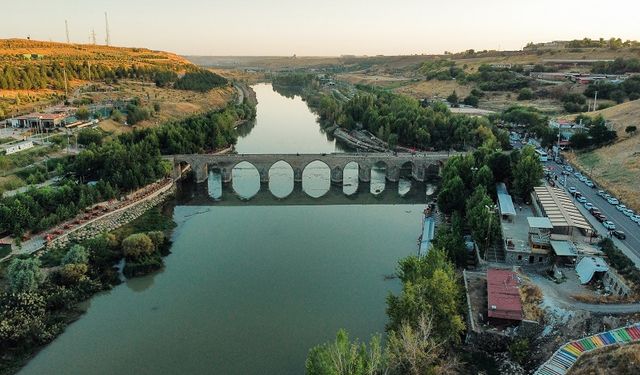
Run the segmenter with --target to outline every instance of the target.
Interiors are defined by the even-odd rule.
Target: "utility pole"
[[[106,45],[109,46],[110,44],[110,36],[108,20],[107,12],[104,13],[105,17],[106,37]]]
[[[70,42],[69,33],[68,24],[67,20],[65,20],[65,24],[66,40],[67,44],[71,43]]]
[[[96,36],[95,31],[92,27],[91,34],[91,41],[93,45],[96,45]]]
[[[593,112],[594,111],[596,111],[597,107],[597,99],[598,91],[595,91],[594,98]]]
[[[67,79],[66,70],[66,66],[63,66],[64,85],[65,87],[65,98],[68,98],[68,88]]]

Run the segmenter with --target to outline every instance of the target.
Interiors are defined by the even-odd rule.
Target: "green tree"
[[[154,250],[154,245],[151,239],[147,234],[141,233],[136,233],[138,234],[133,234],[124,239],[122,242],[123,251],[126,258],[132,260],[136,260],[152,254]]]
[[[166,237],[163,231],[152,231],[147,233],[148,236],[151,240],[155,249],[158,250],[164,245],[166,241]]]
[[[479,169],[474,173],[473,182],[474,186],[484,186],[487,192],[493,190],[494,186],[494,177],[491,168],[485,164]]]
[[[87,264],[89,257],[86,248],[80,245],[76,244],[71,247],[68,251],[63,258],[61,263],[64,265],[73,264]]]
[[[452,107],[457,107],[459,104],[459,98],[455,90],[447,97],[447,101],[451,104]]]
[[[10,291],[14,293],[22,293],[35,291],[42,282],[44,278],[40,266],[40,260],[36,258],[31,258],[23,259],[17,258],[12,260],[7,269],[7,277]]]
[[[77,139],[78,143],[84,146],[88,146],[91,144],[101,145],[104,135],[101,130],[97,129],[86,128],[81,130],[78,134],[78,138]]]
[[[357,341],[351,342],[347,332],[341,329],[337,333],[335,341],[314,347],[310,350],[305,363],[306,375],[381,375],[387,373],[386,356],[382,349],[380,337],[376,336],[373,337],[369,346],[363,343],[361,344]]]
[[[466,106],[467,105],[474,107],[477,107],[479,103],[479,99],[477,96],[473,95],[470,95],[466,97],[465,98],[463,102]]]
[[[91,114],[87,107],[83,106],[76,111],[76,117],[81,120],[88,120]]]
[[[526,100],[530,100],[534,98],[534,94],[532,90],[528,88],[523,88],[521,89],[520,90],[517,99],[517,100],[521,101]]]
[[[461,212],[464,207],[465,199],[465,184],[459,176],[454,176],[453,178],[444,182],[442,189],[438,195],[438,206],[443,213],[450,214],[456,211]]]
[[[514,181],[514,187],[517,195],[525,201],[529,201],[529,195],[533,190],[534,187],[540,185],[540,181],[543,176],[543,169],[538,156],[533,147],[528,146],[523,149],[519,160],[513,169]]]
[[[625,128],[625,133],[627,133],[629,135],[633,135],[635,134],[637,130],[637,126],[634,125],[630,125]]]

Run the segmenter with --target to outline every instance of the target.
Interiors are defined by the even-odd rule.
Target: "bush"
[[[530,349],[530,344],[528,338],[521,338],[517,339],[509,345],[509,351],[512,358],[518,363],[523,364],[530,355],[531,354]]]
[[[88,260],[88,254],[86,250],[83,246],[79,245],[73,245],[62,259],[62,265],[79,264],[87,264]]]
[[[122,246],[125,257],[129,260],[137,260],[145,257],[151,255],[154,251],[154,244],[150,237],[146,234],[142,233],[137,233],[129,236],[122,241]]]
[[[205,92],[217,87],[225,86],[228,82],[224,77],[206,70],[197,70],[199,71],[186,73],[182,78],[178,79],[174,85],[174,88],[182,90],[187,90]]]
[[[522,88],[519,92],[519,94],[517,100],[521,101],[524,100],[531,100],[534,98],[534,94],[532,90],[528,88]]]

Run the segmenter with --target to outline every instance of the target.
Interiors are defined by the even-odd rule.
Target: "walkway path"
[[[535,373],[535,375],[561,375],[566,374],[569,370],[578,360],[582,354],[612,345],[625,344],[640,341],[640,322],[636,324],[626,327],[608,331],[584,338],[569,342],[561,347],[552,355],[550,359],[541,366]]]

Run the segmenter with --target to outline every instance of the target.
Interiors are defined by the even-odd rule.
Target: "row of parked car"
[[[576,189],[578,188],[572,186],[568,188],[569,193],[575,197],[577,202],[581,203],[598,221],[602,223],[605,228],[614,236],[622,240],[626,238],[626,233],[616,229],[615,223],[610,220],[592,203],[588,202],[586,198]],[[640,216],[620,202],[617,198],[607,193],[603,190],[598,190],[597,195],[603,198],[608,203],[616,207],[616,209],[628,217],[634,222],[640,225]],[[588,187],[595,189],[596,187],[593,182],[579,172],[575,172],[574,176]],[[563,173],[568,174],[575,171],[569,166],[565,166],[563,172]]]

